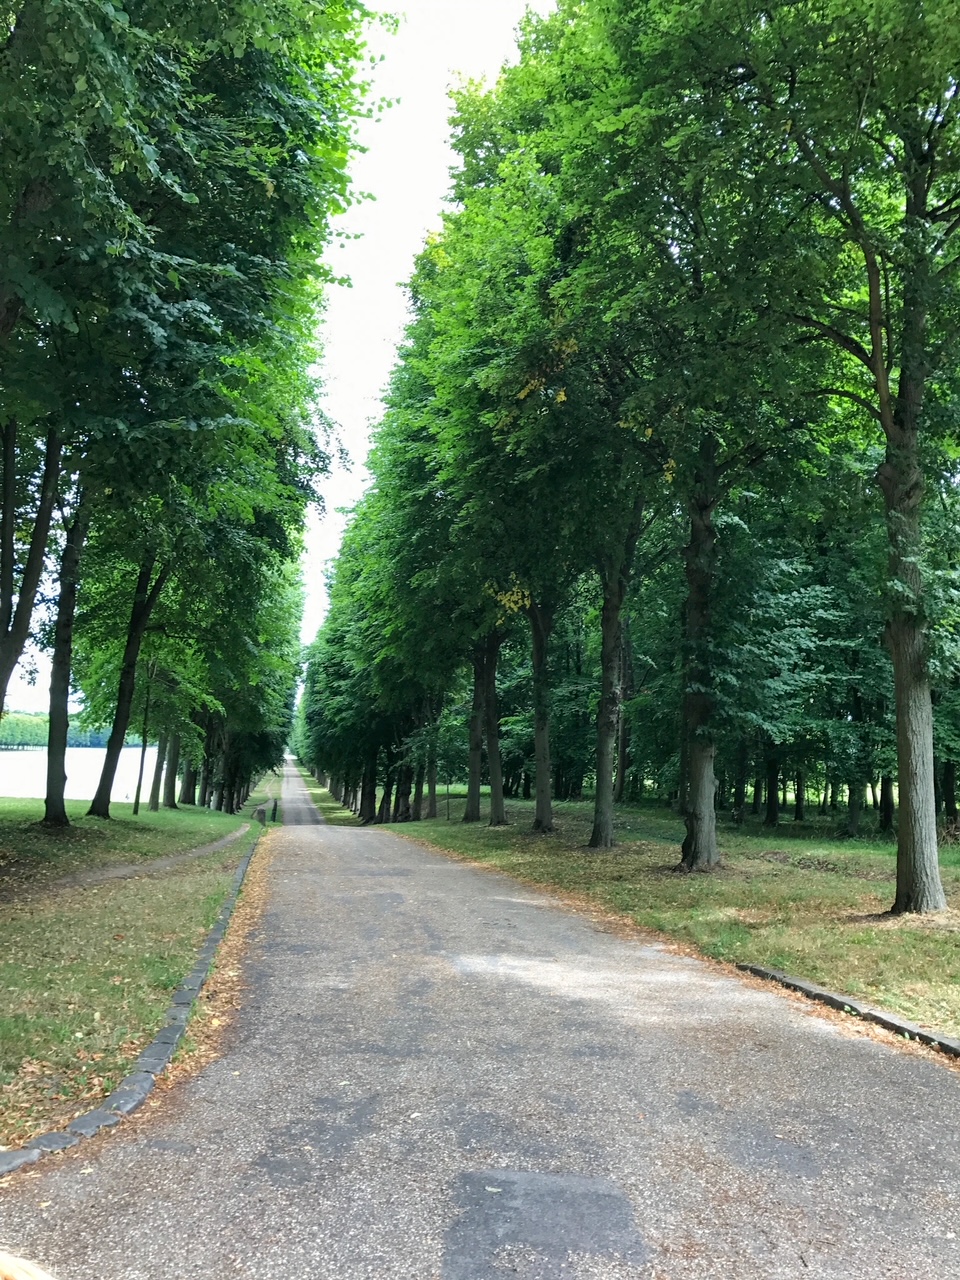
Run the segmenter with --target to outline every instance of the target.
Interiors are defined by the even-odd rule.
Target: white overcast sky
[[[503,63],[514,58],[516,27],[528,6],[525,0],[401,0],[393,7],[388,0],[381,6],[398,14],[401,23],[396,35],[372,26],[369,35],[370,53],[381,58],[372,74],[371,100],[397,100],[377,118],[361,121],[358,138],[367,151],[352,162],[354,187],[375,197],[355,206],[336,223],[338,233],[360,236],[330,250],[329,263],[336,275],[350,277],[353,287],[330,287],[323,333],[325,407],[353,461],[349,472],[338,467],[323,487],[327,513],[310,517],[304,573],[307,596],[302,638],[309,643],[322,622],[326,606],[325,570],[337,552],[345,521],[336,509],[351,507],[363,492],[370,426],[380,414],[380,401],[406,321],[406,300],[402,285],[412,275],[413,261],[427,234],[439,225],[453,157],[448,144],[449,90],[461,77],[494,80]],[[19,670],[11,683],[7,704],[9,710],[46,711],[49,665],[41,656],[34,685]],[[529,7],[544,13],[553,7],[553,0],[531,0]]]
[[[337,225],[361,236],[329,254],[334,272],[352,279],[352,288],[333,288],[329,296],[324,334],[326,407],[354,461],[350,473],[338,469],[325,486],[326,515],[311,521],[305,570],[307,597],[303,636],[312,641],[325,612],[324,567],[336,555],[345,520],[336,510],[351,506],[363,492],[370,425],[380,414],[380,397],[388,378],[407,317],[403,283],[411,277],[415,257],[429,232],[439,226],[453,156],[448,145],[449,90],[461,77],[494,80],[503,63],[514,58],[516,28],[528,5],[522,0],[403,0],[395,9],[402,19],[396,36],[375,28],[370,35],[371,52],[384,57],[374,73],[373,97],[399,100],[377,119],[361,122],[360,141],[368,149],[352,166],[356,188],[376,198],[353,208]],[[552,8],[552,0],[536,0],[528,6],[542,13]]]

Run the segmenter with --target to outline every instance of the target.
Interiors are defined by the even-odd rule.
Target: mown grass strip
[[[174,991],[194,964],[203,938],[216,920],[236,868],[259,834],[258,823],[228,847],[160,874],[65,888],[44,888],[61,874],[140,860],[147,871],[152,859],[184,852],[247,823],[253,808],[270,797],[275,780],[270,779],[238,817],[184,809],[137,820],[100,823],[89,844],[72,837],[67,857],[54,835],[28,824],[31,848],[44,865],[44,875],[25,864],[22,850],[6,876],[7,901],[0,903],[0,1147],[18,1146],[39,1133],[62,1127],[107,1096],[127,1073],[164,1021]]]

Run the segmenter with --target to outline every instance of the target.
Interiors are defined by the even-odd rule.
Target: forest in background
[[[328,432],[317,402],[318,330],[330,218],[347,206],[354,117],[362,108],[363,7],[352,0],[231,0],[216,4],[193,0],[23,0],[0,8],[0,609],[0,714],[10,678],[30,640],[52,657],[45,822],[65,826],[64,763],[72,691],[81,697],[84,727],[108,729],[105,764],[89,813],[108,818],[113,777],[127,734],[157,743],[165,806],[200,804],[234,811],[258,775],[283,759],[300,673],[301,555],[305,511],[329,462]]]
[[[425,245],[409,288],[413,313],[371,452],[372,486],[355,511],[331,580],[331,613],[312,647],[295,739],[299,757],[367,822],[435,817],[438,778],[468,781],[465,821],[480,821],[482,784],[489,786],[489,823],[505,822],[504,796],[526,790],[536,798],[534,829],[551,832],[553,798],[594,794],[593,848],[613,846],[616,802],[654,794],[684,815],[680,868],[705,872],[719,865],[715,810],[760,809],[774,826],[788,792],[801,818],[812,791],[824,810],[843,796],[848,833],[859,830],[867,788],[874,789],[880,826],[897,836],[896,912],[935,912],[946,905],[938,867],[938,822],[957,820],[956,769],[960,754],[957,446],[960,7],[953,0],[744,4],[736,0],[561,0],[556,14],[525,21],[518,58],[493,88],[467,84],[455,96],[452,124],[457,160],[444,228]]]

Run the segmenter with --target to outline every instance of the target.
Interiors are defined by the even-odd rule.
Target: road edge
[[[64,1128],[36,1136],[23,1146],[0,1152],[0,1178],[35,1164],[45,1155],[70,1149],[79,1143],[119,1124],[123,1118],[137,1110],[152,1092],[158,1078],[170,1063],[187,1029],[193,1006],[211,971],[217,950],[224,937],[240,895],[246,875],[263,833],[262,829],[250,849],[242,858],[216,922],[206,937],[193,968],[176,989],[163,1026],[137,1059],[132,1072],[125,1077],[114,1091],[100,1102],[96,1108],[77,1117]]]
[[[782,986],[796,992],[810,1000],[826,1005],[840,1012],[880,1026],[898,1036],[925,1044],[953,1057],[960,1058],[960,1041],[919,1026],[873,1006],[865,1004],[852,997],[834,993],[816,984],[780,971],[749,963],[736,963],[736,969]]]

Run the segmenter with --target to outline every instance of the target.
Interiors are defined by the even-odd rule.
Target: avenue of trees
[[[444,229],[424,246],[410,289],[412,316],[371,453],[372,486],[355,511],[331,580],[331,614],[312,648],[296,741],[300,756],[369,822],[435,815],[438,779],[468,778],[467,822],[480,819],[481,781],[489,783],[491,824],[505,822],[504,795],[535,796],[535,829],[550,832],[553,800],[594,793],[593,848],[613,845],[615,801],[654,794],[675,804],[686,822],[680,867],[703,872],[718,864],[716,809],[760,812],[771,826],[817,806],[853,834],[871,820],[898,840],[896,912],[931,912],[946,905],[938,869],[938,821],[956,821],[960,726],[958,431],[960,170],[960,5],[954,0],[772,0],[561,0],[556,14],[523,24],[518,62],[490,89],[469,84],[456,94],[452,124],[458,160]]]
[[[46,822],[64,825],[64,764],[71,690],[82,693],[85,723],[109,728],[106,761],[90,813],[108,818],[112,780],[128,732],[160,746],[154,806],[165,761],[164,803],[239,805],[255,776],[280,761],[288,737],[299,670],[300,585],[297,572],[304,512],[328,460],[316,431],[316,337],[329,220],[349,200],[346,170],[363,89],[357,78],[364,10],[352,0],[125,0],[24,0],[0,8],[0,712],[10,678],[31,638],[51,654]]]

